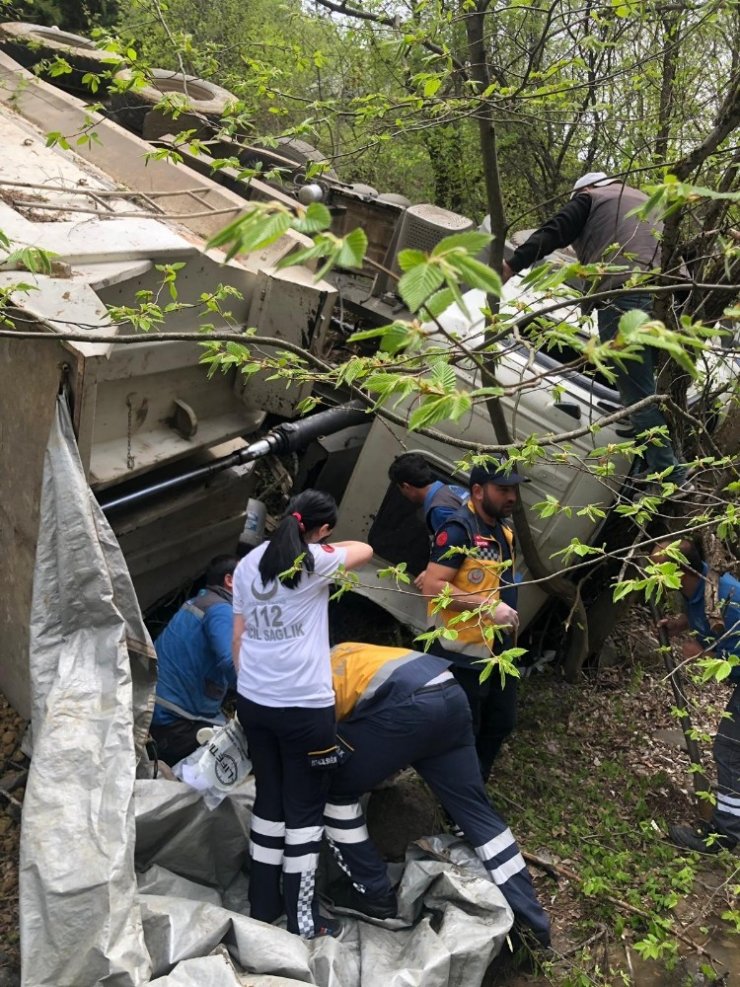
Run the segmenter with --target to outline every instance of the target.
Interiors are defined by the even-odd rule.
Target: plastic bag
[[[248,753],[246,737],[238,721],[234,719],[225,725],[216,729],[211,739],[188,756],[173,766],[173,773],[182,781],[202,793],[205,805],[212,810],[250,774],[252,766]]]

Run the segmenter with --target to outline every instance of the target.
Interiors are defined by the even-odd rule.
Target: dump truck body
[[[80,456],[91,489],[101,500],[218,459],[244,445],[270,412],[291,418],[308,387],[276,387],[258,376],[245,380],[234,372],[208,377],[201,348],[186,339],[197,334],[204,319],[218,331],[249,325],[264,333],[320,350],[336,290],[302,266],[276,271],[277,260],[306,241],[292,232],[268,250],[224,264],[223,255],[206,251],[204,239],[243,211],[245,201],[204,178],[165,162],[145,162],[150,146],[105,119],[95,124],[101,145],[85,145],[89,157],[47,144],[46,133],[83,125],[83,103],[34,79],[22,86],[12,109],[7,105],[11,88],[26,76],[0,53],[0,122],[4,151],[0,201],[0,227],[16,257],[0,267],[0,290],[5,291],[15,328],[44,334],[44,341],[0,338],[1,449],[0,548],[8,576],[0,604],[0,637],[3,641],[2,688],[21,713],[28,715],[27,640],[44,453],[57,394],[62,388],[69,397]],[[143,608],[199,574],[214,553],[234,550],[252,488],[250,466],[230,468],[206,486],[192,487],[115,514],[110,520],[123,547]],[[114,321],[111,307],[137,309],[145,298],[171,302],[162,292],[163,265],[177,264],[177,306],[157,328],[186,335],[183,341],[158,342],[142,334],[141,343],[115,345],[116,336],[135,332],[130,323]],[[229,316],[204,311],[203,300],[221,285],[234,289],[223,305]],[[61,333],[106,335],[112,342],[61,339]],[[34,251],[47,253],[50,266],[46,268]]]

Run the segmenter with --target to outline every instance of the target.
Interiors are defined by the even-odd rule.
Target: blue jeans
[[[626,407],[656,393],[655,364],[656,353],[653,348],[648,347],[643,350],[640,360],[626,361],[624,370],[614,364],[617,388]],[[631,310],[640,309],[649,313],[652,305],[650,293],[635,291],[613,299],[607,307],[598,310],[598,322],[599,336],[602,342],[608,342],[616,337],[621,316]],[[669,468],[677,468],[668,478],[680,484],[686,475],[685,467],[679,464],[670,441],[667,437],[660,446],[651,443],[646,446],[644,457],[649,473],[662,472]],[[632,413],[631,419],[638,434],[652,428],[667,426],[666,421],[658,405],[653,404]]]

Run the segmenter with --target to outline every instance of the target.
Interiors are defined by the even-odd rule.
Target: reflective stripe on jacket
[[[389,698],[401,699],[423,686],[449,666],[450,662],[440,657],[402,648],[397,648],[352,642],[347,642],[334,647],[331,652],[332,674],[335,697],[336,720],[344,719],[355,711],[359,712]]]

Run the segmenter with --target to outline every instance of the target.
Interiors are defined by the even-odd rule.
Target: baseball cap
[[[574,183],[571,196],[581,189],[597,184],[610,184],[613,180],[608,177],[606,173],[602,172],[592,172],[586,174],[581,177]]]
[[[529,478],[513,470],[508,472],[504,469],[505,457],[495,458],[484,466],[474,466],[470,473],[470,486],[477,484],[494,483],[501,486],[507,486],[530,482]]]

